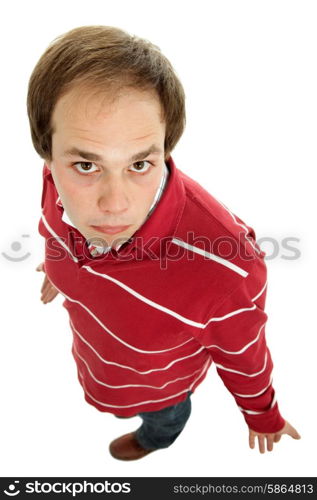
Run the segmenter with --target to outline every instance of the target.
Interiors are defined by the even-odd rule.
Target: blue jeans
[[[151,449],[166,448],[172,444],[183,430],[191,412],[191,402],[190,397],[193,392],[189,391],[185,400],[175,405],[164,408],[162,410],[151,412],[145,412],[137,414],[142,418],[143,422],[142,424],[137,430],[135,436],[140,445],[145,449]]]

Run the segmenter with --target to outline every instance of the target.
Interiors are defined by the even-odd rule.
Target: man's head
[[[87,239],[102,238],[108,245],[132,235],[144,222],[161,179],[164,163],[182,135],[185,124],[185,98],[182,86],[169,62],[155,45],[113,27],[101,26],[84,26],[71,31],[53,41],[37,63],[30,78],[27,102],[32,138],[35,149],[51,170],[55,184],[65,209],[74,224]],[[112,235],[92,227],[101,225],[119,226],[130,225],[127,229]]]

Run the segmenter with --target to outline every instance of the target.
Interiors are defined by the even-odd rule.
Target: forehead
[[[57,131],[58,127],[83,121],[91,125],[97,122],[99,126],[103,123],[109,125],[109,122],[137,120],[145,122],[149,121],[153,123],[158,122],[163,123],[163,110],[157,94],[153,91],[143,91],[135,89],[124,89],[115,94],[100,90],[96,90],[78,87],[75,87],[58,99],[52,114],[52,123],[54,131]]]
[[[56,105],[53,115],[53,133],[52,138],[55,154],[65,156],[65,152],[69,151],[70,147],[76,147],[81,150],[89,151],[105,157],[121,154],[126,156],[149,149],[154,143],[156,151],[162,151],[165,134],[165,125],[162,115],[160,102],[157,96],[151,92],[142,92],[135,90],[130,90],[122,93],[114,99],[100,92],[85,92],[75,89],[60,98]]]

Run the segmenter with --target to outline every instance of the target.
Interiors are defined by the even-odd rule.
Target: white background
[[[317,109],[316,102],[317,77],[316,70],[317,18],[315,1],[210,1],[141,1],[73,0],[54,2],[29,0],[2,4],[0,37],[1,55],[1,251],[12,257],[32,254],[22,262],[12,262],[0,253],[1,294],[1,476],[223,476],[316,476],[316,233],[315,210]],[[32,148],[25,104],[28,80],[39,57],[54,38],[74,27],[90,24],[113,25],[148,39],[158,45],[174,66],[184,86],[187,98],[187,129],[172,155],[177,166],[200,183],[254,229],[258,238],[275,238],[279,247],[277,257],[267,261],[269,281],[266,311],[269,317],[266,334],[274,363],[274,385],[282,415],[294,425],[303,437],[298,442],[285,435],[270,454],[248,448],[248,430],[242,415],[213,367],[192,398],[192,415],[183,433],[169,449],[158,451],[139,461],[127,463],[115,460],[108,454],[108,442],[140,425],[139,417],[125,421],[98,411],[84,401],[71,352],[71,337],[66,310],[61,306],[62,296],[45,306],[39,301],[43,274],[35,272],[35,266],[43,260],[44,240],[37,232],[40,210],[42,161]],[[299,238],[291,244],[301,251],[297,260],[286,260],[294,253],[282,247],[282,239],[288,237]],[[262,248],[270,255],[273,247],[263,244]],[[19,251],[10,247],[15,241],[21,244]]]

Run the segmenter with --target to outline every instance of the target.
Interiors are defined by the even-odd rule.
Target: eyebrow
[[[81,150],[76,147],[72,147],[65,151],[62,155],[67,157],[72,156],[78,156],[89,161],[102,161],[103,157],[95,153]],[[137,153],[132,156],[128,161],[129,162],[136,161],[142,158],[144,158],[154,153],[162,153],[162,150],[153,143],[149,148],[143,151]]]

